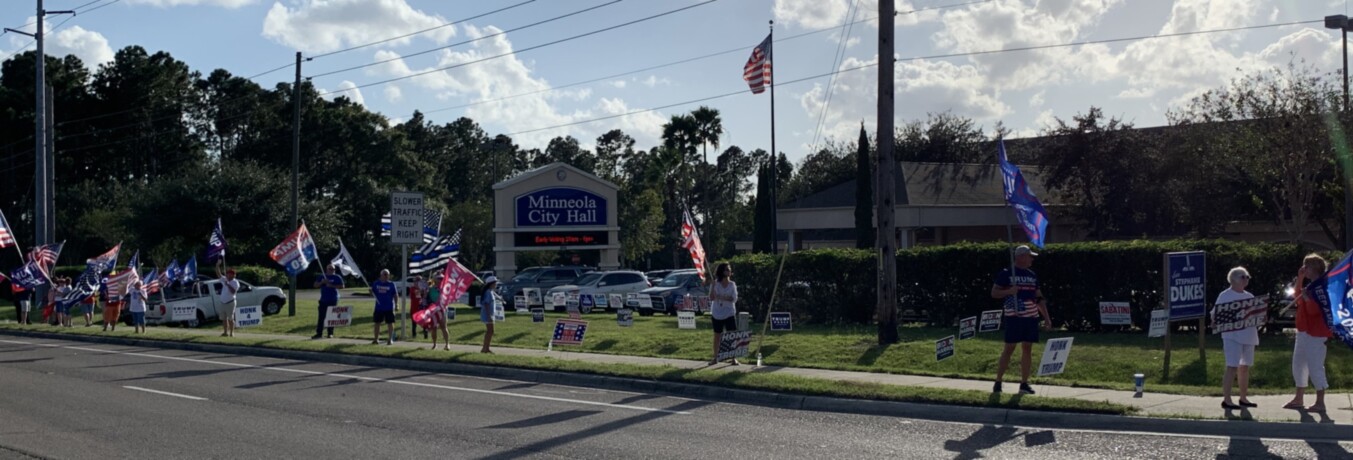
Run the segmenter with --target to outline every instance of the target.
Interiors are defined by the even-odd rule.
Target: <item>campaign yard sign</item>
[[[567,298],[565,294],[561,292],[558,292],[551,295],[551,304],[550,306],[554,308],[565,307],[566,305]]]
[[[178,305],[170,307],[170,321],[191,321],[196,319],[197,309],[195,305]]]
[[[1150,322],[1150,327],[1148,333],[1148,338],[1158,338],[1164,336],[1169,323],[1168,310],[1159,309],[1152,311]]]
[[[985,333],[998,331],[1000,328],[1004,310],[990,310],[988,311],[983,311],[980,316],[979,332]]]
[[[325,327],[346,327],[351,325],[352,317],[352,306],[331,306],[326,309],[325,323]]]
[[[527,296],[523,295],[514,296],[514,304],[516,309],[520,311],[527,308]]]
[[[692,330],[696,329],[696,321],[694,312],[690,311],[679,311],[677,316],[678,320],[678,329],[687,329]]]
[[[721,334],[720,339],[719,351],[716,357],[716,361],[723,361],[734,358],[746,356],[750,342],[750,331],[729,331]]]
[[[243,328],[253,327],[261,325],[263,317],[261,306],[254,306],[243,306],[236,309],[235,323],[236,327]]]
[[[621,327],[629,327],[633,326],[633,315],[632,310],[626,309],[619,309],[616,314],[617,324]]]
[[[544,323],[544,308],[540,307],[534,307],[530,309],[532,316],[532,323]]]
[[[593,294],[593,304],[598,308],[607,309],[610,307],[607,295],[603,294]]]
[[[961,340],[970,339],[976,336],[978,321],[978,317],[975,316],[961,319],[959,323],[959,329],[960,329],[958,337]]]
[[[567,345],[582,345],[588,325],[586,321],[567,319],[559,319],[556,323],[555,331],[550,344]]]
[[[1073,341],[1073,337],[1068,337],[1049,340],[1046,344],[1038,370],[1038,376],[1054,375],[1063,373]]]
[[[566,309],[570,310],[574,310],[578,309],[580,305],[579,296],[576,294],[566,294],[564,305]]]
[[[578,304],[580,308],[588,309],[589,310],[595,306],[593,296],[588,294],[584,294],[579,297],[579,302]]]
[[[1113,325],[1130,326],[1132,323],[1129,303],[1125,302],[1100,302],[1099,306],[1101,325]]]
[[[1168,294],[1169,321],[1177,321],[1200,318],[1204,315],[1207,302],[1205,278],[1205,252],[1177,252],[1165,254],[1166,290]]]
[[[538,306],[543,306],[543,302],[541,292],[539,288],[524,288],[523,292],[525,296],[528,307]]]
[[[618,294],[614,293],[608,295],[608,305],[612,308],[628,308],[624,294]]]
[[[954,348],[955,336],[950,336],[940,339],[935,342],[935,354],[937,362],[953,357],[954,353]]]
[[[1263,325],[1267,321],[1268,307],[1264,297],[1256,297],[1249,299],[1216,305],[1213,310],[1213,317],[1214,335]]]
[[[772,312],[770,315],[770,329],[773,331],[792,331],[792,318],[790,312]]]

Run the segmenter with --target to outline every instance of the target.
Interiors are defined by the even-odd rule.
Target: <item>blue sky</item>
[[[1285,65],[1296,57],[1327,73],[1340,69],[1337,38],[1318,23],[1245,31],[1033,51],[912,60],[916,57],[1312,20],[1346,11],[1346,0],[993,0],[897,17],[897,118],[899,123],[946,111],[973,118],[989,130],[999,121],[1020,135],[1034,134],[1057,117],[1068,119],[1094,105],[1143,127],[1165,124],[1167,111],[1248,71]],[[746,89],[740,71],[751,50],[767,34],[767,20],[775,19],[778,38],[826,28],[831,30],[776,44],[776,80],[783,82],[877,62],[877,25],[868,21],[852,26],[842,60],[835,59],[852,6],[857,20],[877,16],[877,0],[721,0],[609,32],[446,71],[341,93],[398,122],[420,109],[437,123],[470,116],[491,133],[512,133],[522,147],[544,147],[551,137],[569,134],[588,144],[608,129],[621,128],[638,139],[641,149],[656,145],[663,121],[700,105],[692,104],[544,131],[528,131],[683,102]],[[53,54],[75,53],[92,66],[111,59],[113,51],[129,45],[167,51],[205,74],[218,67],[246,77],[290,62],[298,49],[309,56],[409,33],[527,1],[335,0],[104,0],[87,7],[109,6],[78,16],[53,32],[47,50]],[[702,2],[687,0],[538,0],[489,16],[398,41],[315,59],[304,64],[304,76],[398,57],[488,35],[599,5],[595,10],[528,29],[393,62],[315,79],[317,87],[332,91],[501,54]],[[829,138],[854,140],[862,120],[872,132],[878,72],[872,67],[776,88],[778,148],[796,161]],[[726,144],[750,149],[770,147],[769,94],[743,94],[702,102],[723,112]],[[736,48],[732,53],[591,84],[556,90],[551,88]],[[14,28],[33,20],[30,0],[7,0],[0,22]],[[968,3],[974,0],[897,0],[898,11]],[[0,36],[0,49],[6,57],[30,42],[25,36]],[[256,79],[266,87],[291,78],[290,68]],[[47,9],[75,8],[89,0],[47,0]],[[531,92],[539,93],[462,108],[446,108]],[[822,115],[830,83],[831,101]]]

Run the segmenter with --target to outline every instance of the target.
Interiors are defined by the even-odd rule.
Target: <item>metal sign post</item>
[[[424,194],[416,192],[391,192],[391,243],[400,245],[402,250],[401,267],[401,281],[408,283],[408,244],[419,244],[423,243],[424,211]],[[396,292],[400,307],[400,324],[399,333],[402,337],[406,328],[408,319],[407,296],[403,296]]]

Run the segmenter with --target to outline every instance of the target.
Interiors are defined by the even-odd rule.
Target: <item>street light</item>
[[[1343,110],[1346,116],[1350,109],[1349,96],[1348,35],[1349,25],[1349,17],[1345,15],[1333,15],[1325,17],[1325,27],[1329,29],[1336,29],[1342,31],[1343,63],[1342,79],[1343,87]],[[1348,152],[1344,152],[1344,158],[1341,159],[1345,181],[1344,186],[1344,208],[1345,252],[1353,248],[1353,182],[1350,178],[1351,168]],[[1345,118],[1340,116],[1341,121]]]

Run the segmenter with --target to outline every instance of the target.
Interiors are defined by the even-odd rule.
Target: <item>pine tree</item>
[[[874,247],[876,243],[873,220],[873,205],[872,172],[869,145],[867,134],[862,123],[858,143],[856,156],[857,168],[856,175],[855,226],[857,241],[857,248],[866,249]]]
[[[768,253],[772,251],[772,234],[770,229],[771,221],[770,217],[771,207],[769,187],[770,183],[769,168],[763,163],[757,169],[757,191],[755,199],[755,210],[753,222],[753,253]]]

